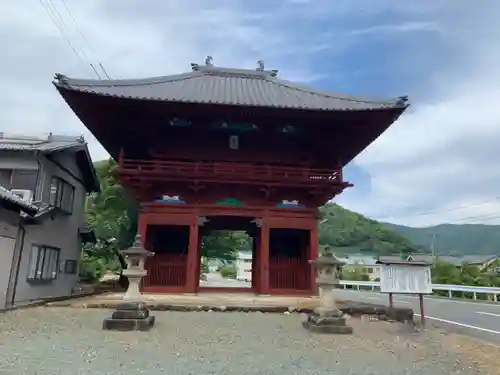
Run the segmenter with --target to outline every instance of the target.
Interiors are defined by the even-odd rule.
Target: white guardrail
[[[432,289],[435,291],[447,291],[449,299],[454,297],[453,292],[465,292],[472,293],[472,299],[477,300],[477,294],[484,294],[493,296],[493,301],[497,303],[498,299],[497,296],[500,295],[500,287],[486,287],[472,286],[460,285],[438,284],[432,284]],[[368,287],[374,290],[378,287],[380,287],[380,282],[372,281],[358,281],[340,280],[339,284],[343,286],[346,290],[348,286],[352,286],[357,290],[361,290],[361,287],[367,288]]]

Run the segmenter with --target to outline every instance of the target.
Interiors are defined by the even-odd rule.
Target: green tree
[[[203,255],[208,258],[215,258],[227,261],[231,261],[236,258],[238,251],[244,250],[250,248],[250,239],[248,235],[243,232],[216,230],[203,237],[202,243]]]
[[[85,208],[87,225],[94,231],[98,243],[85,246],[81,259],[80,276],[84,279],[90,280],[99,278],[106,270],[118,270],[125,267],[125,263],[118,251],[132,244],[137,228],[138,206],[134,199],[122,188],[113,175],[116,163],[112,159],[95,163],[96,172],[100,182],[101,191],[89,196],[86,201]]]
[[[319,242],[322,248],[327,247],[334,252],[339,252],[353,250],[359,251],[363,250],[383,255],[418,252],[422,250],[405,238],[397,234],[384,225],[354,212],[345,209],[335,204],[327,204],[321,208],[323,218],[320,225],[319,232]]]

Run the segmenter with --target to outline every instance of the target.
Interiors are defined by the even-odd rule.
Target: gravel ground
[[[500,348],[458,335],[448,335],[436,330],[415,333],[395,323],[365,321],[356,319],[348,320],[356,332],[351,336],[311,335],[299,325],[303,317],[295,315],[252,313],[180,312],[155,312],[157,326],[150,333],[128,332],[112,332],[100,330],[102,319],[111,315],[111,310],[58,308],[31,308],[0,314],[0,374],[59,375],[169,374],[249,374],[284,375],[331,374],[338,375],[357,374],[361,375],[390,374],[447,375],[456,374],[499,374],[500,364],[491,358],[500,358]]]

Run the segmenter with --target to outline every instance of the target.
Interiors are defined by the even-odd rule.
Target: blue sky
[[[29,133],[84,133],[95,159],[105,158],[106,153],[71,112],[49,83],[56,71],[77,77],[93,77],[89,64],[101,61],[113,78],[158,76],[188,71],[190,62],[203,62],[206,55],[213,55],[215,65],[255,69],[257,60],[265,60],[266,68],[279,69],[279,77],[333,91],[384,98],[408,94],[413,105],[400,120],[348,166],[345,175],[356,186],[335,199],[344,206],[377,219],[418,226],[447,222],[500,224],[500,169],[495,167],[500,159],[500,108],[497,103],[500,96],[500,50],[496,47],[500,38],[500,1],[482,0],[481,7],[467,0],[423,0],[408,2],[397,0],[203,0],[166,1],[112,0],[41,0],[46,9],[37,1],[21,0],[3,6],[4,11],[0,15],[0,40],[6,52],[1,72],[0,115],[3,131]],[[54,16],[65,35],[55,26],[49,15]]]

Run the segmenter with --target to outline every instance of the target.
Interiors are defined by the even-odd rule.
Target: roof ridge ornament
[[[405,105],[408,101],[409,100],[408,95],[402,95],[404,96],[399,96],[396,100],[396,104],[399,105]]]
[[[60,73],[55,73],[54,78],[54,80],[58,83],[62,85],[68,85],[68,77]]]
[[[213,65],[212,61],[213,61],[212,55],[211,57],[210,55],[206,57],[205,61],[205,65],[208,66],[212,67]]]
[[[264,71],[264,61],[260,60],[257,63],[258,66],[256,70],[259,71]]]

